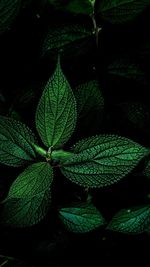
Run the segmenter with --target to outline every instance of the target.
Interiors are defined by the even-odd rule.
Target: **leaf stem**
[[[61,150],[54,150],[53,152],[52,150],[51,156],[51,160],[54,161],[60,161],[61,163],[66,162],[66,160],[73,156],[73,153],[67,151]]]
[[[35,144],[33,144],[33,146],[36,152],[43,157],[47,158],[46,157],[47,155],[47,151],[41,147]]]

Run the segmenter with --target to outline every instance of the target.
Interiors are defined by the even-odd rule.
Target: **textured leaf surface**
[[[68,159],[67,163],[62,166],[61,169],[62,173],[70,180],[82,186],[95,187],[101,187],[113,184],[113,183],[117,182],[131,171],[138,163],[143,157],[149,153],[149,150],[136,143],[133,141],[123,137],[107,135],[101,135],[95,137],[89,138],[78,142],[72,149],[75,154],[72,158]]]
[[[101,111],[102,113],[104,106],[104,99],[100,90],[98,81],[94,80],[92,80],[88,82],[80,85],[75,89],[75,95],[77,103],[77,108],[79,116],[79,117],[83,117],[84,116],[90,111],[94,109],[98,112],[99,112],[99,116]]]
[[[52,146],[59,146],[65,143],[70,137],[74,130],[76,123],[76,101],[70,86],[60,67],[60,63],[58,61],[57,67],[53,75],[48,82],[45,88],[41,98],[38,105],[36,113],[36,124],[37,130],[44,144],[49,147]]]
[[[78,44],[84,41],[93,35],[92,30],[89,29],[77,24],[69,25],[63,25],[53,29],[53,28],[50,29],[47,34],[43,44],[43,54],[50,52],[68,53],[68,50],[72,49],[73,46],[74,48],[79,46]]]
[[[19,0],[0,0],[0,34],[6,31],[11,25],[15,18],[18,13],[20,6],[21,1]]]
[[[146,231],[146,230],[150,224],[150,206],[144,206],[142,207],[136,207],[129,209],[124,209],[119,212],[114,216],[112,220],[109,224],[107,228],[111,230],[120,232],[125,233],[134,234],[138,234],[143,232]]]
[[[148,0],[107,0],[104,0],[100,1],[98,10],[102,18],[114,24],[117,23],[123,23],[129,21],[133,19],[147,7],[150,3],[150,1]]]
[[[149,160],[146,165],[145,170],[144,168],[143,174],[150,179],[150,160]]]
[[[0,162],[7,165],[12,166],[20,166],[24,164],[28,161],[32,161],[35,157],[35,152],[33,148],[33,143],[36,143],[36,139],[34,135],[30,129],[22,123],[13,119],[8,118],[3,116],[0,116]]]
[[[139,65],[135,63],[130,60],[126,59],[115,60],[109,67],[108,70],[110,74],[118,77],[122,77],[136,81],[144,84],[146,81],[145,75],[144,71],[142,71]]]
[[[19,227],[32,226],[30,225],[37,224],[45,216],[48,210],[51,198],[50,187],[53,178],[53,174],[51,166],[45,162],[41,162],[39,163],[35,163],[30,166],[21,174],[18,177],[14,182],[11,187],[4,205],[4,208],[1,216],[1,220],[3,224]]]
[[[62,208],[59,210],[60,218],[65,227],[70,231],[77,233],[83,233],[88,232],[95,229],[100,226],[104,225],[105,221],[104,219],[98,210],[91,204],[81,204],[79,205],[74,207]]]
[[[54,7],[58,9],[62,9],[64,11],[70,12],[76,14],[92,14],[93,12],[93,8],[95,1],[96,0],[70,0],[66,2],[68,3],[64,4],[64,1],[60,0],[49,0],[49,1],[53,6],[54,4]]]

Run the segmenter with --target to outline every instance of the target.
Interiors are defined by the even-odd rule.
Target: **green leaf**
[[[99,2],[98,12],[103,19],[112,23],[112,24],[116,24],[123,23],[127,22],[133,19],[145,9],[150,3],[150,1],[148,0],[107,0],[103,0]]]
[[[74,24],[68,25],[65,24],[54,28],[49,29],[43,44],[43,55],[47,53],[60,53],[67,54],[70,50],[74,50],[74,53],[81,45],[81,43],[83,43],[89,40],[90,37],[94,35],[93,34],[92,29],[87,28],[82,25],[76,24]]]
[[[103,112],[104,104],[104,99],[100,90],[98,81],[96,80],[92,80],[90,81],[85,83],[78,86],[75,90],[75,94],[77,105],[77,110],[80,118],[83,117],[89,112],[94,109],[95,111],[99,113],[99,115]]]
[[[144,84],[146,83],[146,80],[144,71],[142,71],[139,65],[135,63],[130,60],[126,59],[120,59],[113,62],[113,63],[109,65],[108,70],[109,74],[113,75],[114,76],[121,77],[133,80],[141,83]]]
[[[79,204],[73,207],[61,208],[59,211],[60,218],[66,229],[75,233],[85,233],[93,230],[105,224],[105,221],[101,214],[96,208],[96,207],[91,204],[81,203],[83,204]]]
[[[65,4],[64,5],[64,1],[60,0],[49,0],[50,3],[57,9],[58,9],[69,12],[76,14],[86,14],[91,15],[93,12],[95,1],[96,0],[70,0]]]
[[[27,161],[32,161],[34,160],[36,156],[35,152],[33,148],[33,143],[36,143],[36,139],[34,135],[30,129],[22,123],[13,119],[2,116],[0,116],[0,162],[7,165],[17,167],[15,166],[20,166],[27,163]]]
[[[138,128],[144,131],[145,132],[150,134],[150,107],[147,105],[143,103],[137,102],[127,102],[129,103],[124,103],[120,104],[120,106],[122,110],[125,117],[126,118]]]
[[[149,150],[143,147],[137,143],[131,140],[126,138],[113,135],[102,135],[90,138],[80,141],[73,147],[72,151],[75,155],[68,159],[67,161],[61,168],[62,173],[71,181],[85,187],[101,187],[110,185],[117,182],[131,171],[138,163],[141,159],[149,153]]]
[[[37,130],[44,144],[48,147],[54,146],[58,147],[68,141],[72,134],[74,130],[76,123],[76,101],[70,86],[63,73],[59,61],[56,68],[56,69],[52,77],[48,81],[41,98],[38,105],[36,113],[36,124]]]
[[[1,220],[3,224],[19,227],[32,226],[30,225],[36,224],[43,219],[47,212],[49,207],[51,197],[50,188],[53,178],[53,172],[51,166],[46,162],[42,162],[36,163],[30,166],[22,173],[18,177],[14,182],[11,187],[6,200],[4,204],[4,208],[1,216]]]
[[[150,207],[148,204],[147,206],[139,207],[134,207],[130,209],[124,209],[120,211],[114,216],[112,220],[109,224],[107,228],[108,229],[119,232],[129,234],[139,234],[145,232],[148,227],[150,224]]]
[[[0,34],[1,34],[10,28],[11,25],[18,14],[18,12],[20,8],[21,1],[19,0],[0,0]]]
[[[144,175],[148,178],[150,179],[150,160],[149,160],[146,165],[145,170],[144,168],[143,175]]]

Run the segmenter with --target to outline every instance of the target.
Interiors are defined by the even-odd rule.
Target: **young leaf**
[[[148,0],[107,0],[103,0],[99,2],[98,12],[103,19],[108,21],[114,24],[124,23],[133,19],[147,7],[150,3],[150,1]]]
[[[0,116],[0,162],[7,165],[17,167],[15,166],[20,166],[24,164],[28,161],[31,161],[36,157],[35,152],[33,148],[33,143],[36,143],[36,139],[34,135],[30,129],[22,123],[13,119],[2,116]]]
[[[52,52],[59,53],[68,53],[69,50],[73,48],[79,47],[79,43],[85,42],[87,40],[92,36],[93,36],[92,30],[83,26],[84,25],[72,24],[70,25],[62,25],[56,28],[51,28],[48,32],[44,41],[43,46],[43,54],[45,54],[49,52],[54,53]]]
[[[93,13],[94,6],[95,2],[95,0],[70,0],[66,2],[68,3],[64,4],[65,3],[61,0],[49,0],[49,2],[53,5],[54,5],[55,8],[60,9],[64,11],[66,11],[76,14],[87,14],[89,15]]]
[[[141,70],[140,65],[139,67],[137,63],[131,62],[131,60],[124,59],[120,59],[113,62],[113,63],[109,65],[108,70],[109,74],[113,75],[114,76],[121,77],[129,79],[145,84],[146,80],[145,76],[144,71]]]
[[[149,150],[143,147],[137,143],[133,141],[126,138],[112,135],[101,135],[95,137],[89,138],[78,142],[73,148],[74,156],[68,159],[67,161],[61,168],[62,173],[70,180],[82,186],[93,187],[101,187],[110,185],[117,182],[131,171],[138,163],[141,159],[149,153]]]
[[[105,224],[105,221],[101,214],[96,208],[96,207],[91,204],[88,204],[84,203],[73,207],[63,208],[62,207],[59,211],[59,215],[62,222],[66,228],[66,229],[75,233],[85,233],[93,230]]]
[[[58,147],[68,141],[74,130],[76,123],[76,102],[72,91],[70,86],[63,73],[59,61],[56,68],[56,69],[53,75],[47,83],[41,98],[38,105],[36,113],[36,124],[37,130],[44,144],[48,147],[54,146]]]
[[[1,34],[7,30],[11,25],[18,13],[20,6],[21,1],[19,0],[1,0],[0,3],[0,34]]]
[[[18,177],[14,182],[11,187],[6,200],[4,204],[4,208],[2,213],[1,218],[2,223],[13,226],[19,227],[30,226],[39,222],[47,213],[50,202],[51,197],[50,188],[53,178],[53,172],[51,166],[46,162],[41,162],[39,163],[35,163],[30,166],[22,173]]]
[[[109,224],[107,228],[108,229],[124,233],[133,234],[139,234],[145,232],[148,227],[150,224],[150,205],[146,205],[148,206],[139,207],[135,207],[130,209],[124,209],[119,212],[114,216],[112,220]]]

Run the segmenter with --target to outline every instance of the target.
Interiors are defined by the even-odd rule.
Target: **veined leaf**
[[[80,46],[82,42],[84,42],[90,38],[93,34],[91,29],[83,27],[82,25],[75,24],[71,25],[73,24],[69,25],[63,25],[56,28],[51,28],[48,32],[44,41],[43,46],[43,54],[47,54],[45,53],[49,52],[53,53],[54,52],[64,53],[68,53],[68,50],[77,48],[78,49],[80,43]]]
[[[49,0],[49,1],[56,9],[60,9],[61,10],[70,12],[76,14],[89,14],[89,15],[93,13],[94,6],[95,2],[95,0],[70,0],[66,2],[68,3],[64,4],[64,1],[60,0]]]
[[[83,203],[82,204],[78,204],[78,205],[74,207],[62,208],[59,211],[60,218],[65,227],[70,231],[77,233],[83,233],[88,232],[97,228],[105,224],[105,221],[103,217],[100,212],[96,209],[96,207],[91,204]]]
[[[33,143],[36,143],[36,139],[34,135],[30,129],[22,123],[13,119],[2,116],[0,116],[0,162],[7,165],[17,167],[15,166],[20,166],[24,164],[28,161],[31,161],[36,157],[35,152],[33,148]]]
[[[68,141],[74,130],[76,123],[76,101],[70,86],[66,78],[63,73],[59,61],[56,68],[56,69],[53,75],[48,82],[45,88],[41,98],[38,105],[36,113],[36,124],[37,130],[44,144],[49,147],[53,146],[58,147]]]
[[[150,5],[150,1],[148,0],[107,0],[103,0],[99,2],[99,4],[98,11],[102,18],[114,24],[124,23],[133,19],[140,13],[149,5]]]
[[[104,99],[100,90],[98,81],[94,80],[92,80],[88,82],[80,85],[75,89],[75,94],[77,105],[77,109],[79,116],[79,117],[83,117],[91,110],[95,109],[99,114],[99,116],[102,111],[103,113],[104,103]]]
[[[108,68],[109,75],[110,74],[114,76],[121,77],[129,79],[145,84],[146,80],[144,71],[142,71],[140,67],[135,63],[130,60],[125,59],[121,59],[113,62]]]
[[[20,6],[21,0],[1,0],[0,3],[0,34],[1,34],[7,30],[11,25],[17,15],[20,8]]]
[[[148,206],[139,207],[135,207],[130,209],[124,209],[119,212],[114,216],[112,220],[109,224],[107,228],[111,230],[120,232],[124,233],[133,234],[139,234],[145,232],[148,227],[150,224],[150,205],[146,205]]]
[[[24,172],[19,175],[12,185],[9,192],[6,200],[4,204],[4,208],[1,217],[2,215],[1,221],[5,224],[18,227],[30,226],[39,222],[46,214],[48,210],[50,202],[51,197],[50,188],[53,178],[53,174],[51,166],[46,162],[41,162],[33,164],[27,168]]]
[[[89,138],[78,142],[72,149],[74,154],[61,168],[62,173],[70,180],[82,186],[93,187],[101,187],[110,185],[117,182],[131,171],[138,163],[141,159],[149,153],[149,150],[143,147],[137,143],[133,141],[126,138],[112,135],[101,135],[95,137]]]

